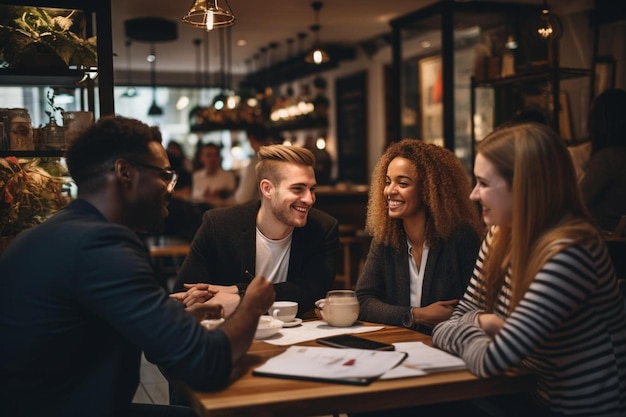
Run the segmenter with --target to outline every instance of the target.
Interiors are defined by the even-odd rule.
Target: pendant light
[[[201,52],[200,47],[202,43],[202,39],[198,38],[194,38],[192,42],[194,46],[196,59],[196,87],[198,88],[203,87],[203,79],[201,67]]]
[[[218,111],[223,109],[226,105],[227,96],[226,93],[226,54],[225,39],[224,32],[220,32],[219,43],[220,65],[220,92],[214,97],[212,105]]]
[[[182,18],[182,22],[191,26],[209,31],[215,28],[225,27],[233,25],[235,23],[236,19],[228,3],[228,0],[224,0],[227,8],[223,8],[218,5],[218,0],[195,0],[194,4],[186,15]]]
[[[555,14],[551,13],[546,0],[544,0],[539,21],[537,28],[537,33],[542,40],[548,41],[557,40],[561,37],[562,33],[562,25],[560,20]]]
[[[312,50],[306,55],[305,60],[306,62],[311,63],[317,64],[317,65],[328,62],[330,58],[326,52],[321,48],[319,38],[319,33],[321,26],[319,23],[319,12],[324,4],[320,1],[315,1],[311,4],[314,11],[315,17],[315,23],[310,27],[311,31],[315,34],[315,39]]]
[[[127,98],[133,98],[137,96],[137,91],[133,84],[132,78],[131,61],[131,41],[127,40],[125,43],[126,49],[127,71],[127,80],[128,86],[126,90],[122,95],[122,97]]]
[[[163,114],[163,109],[157,105],[156,100],[156,57],[155,48],[153,43],[151,43],[151,50],[150,54],[147,59],[150,63],[151,71],[151,85],[152,89],[153,97],[152,103],[148,111],[148,116],[159,116]]]

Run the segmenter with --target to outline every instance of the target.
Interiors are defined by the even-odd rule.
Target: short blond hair
[[[288,145],[269,145],[261,147],[258,153],[259,157],[259,161],[255,168],[258,184],[265,178],[276,184],[282,181],[281,171],[280,167],[282,163],[292,163],[304,166],[311,167],[313,170],[315,166],[315,157],[312,152],[307,149],[301,147]]]

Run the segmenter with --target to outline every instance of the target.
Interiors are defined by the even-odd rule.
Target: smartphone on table
[[[395,350],[395,345],[384,343],[361,337],[356,336],[349,334],[345,334],[343,335],[339,335],[320,338],[316,339],[317,343],[339,348],[350,348],[374,350],[391,351]]]

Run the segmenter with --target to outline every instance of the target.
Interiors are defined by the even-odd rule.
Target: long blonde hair
[[[415,139],[405,139],[389,146],[377,164],[373,172],[370,188],[366,224],[366,230],[371,234],[374,241],[390,245],[398,250],[406,239],[406,234],[401,220],[389,218],[387,202],[383,192],[386,181],[387,169],[392,160],[397,157],[409,159],[416,170],[418,185],[417,192],[427,211],[425,236],[427,245],[432,246],[437,240],[447,238],[462,224],[470,225],[482,237],[483,229],[476,206],[468,199],[471,189],[471,180],[460,161],[450,150]]]
[[[508,267],[511,266],[511,310],[519,303],[535,276],[544,264],[557,253],[574,244],[600,238],[584,205],[577,182],[572,160],[561,138],[549,127],[536,123],[525,123],[498,128],[488,135],[477,147],[477,152],[493,164],[498,172],[506,181],[512,191],[512,225],[495,227],[494,236],[483,266],[483,272],[487,309],[493,310]]]

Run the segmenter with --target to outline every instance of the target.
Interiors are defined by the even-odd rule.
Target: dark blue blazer
[[[207,390],[225,386],[231,371],[230,341],[220,329],[208,332],[185,310],[182,303],[172,300],[158,283],[153,272],[146,247],[134,232],[118,224],[109,223],[95,207],[83,200],[76,200],[43,224],[19,234],[0,258],[0,397],[0,415],[5,416],[119,416],[126,415],[138,386],[141,354],[142,349],[147,359],[161,368],[170,379],[184,381],[198,389]]]

